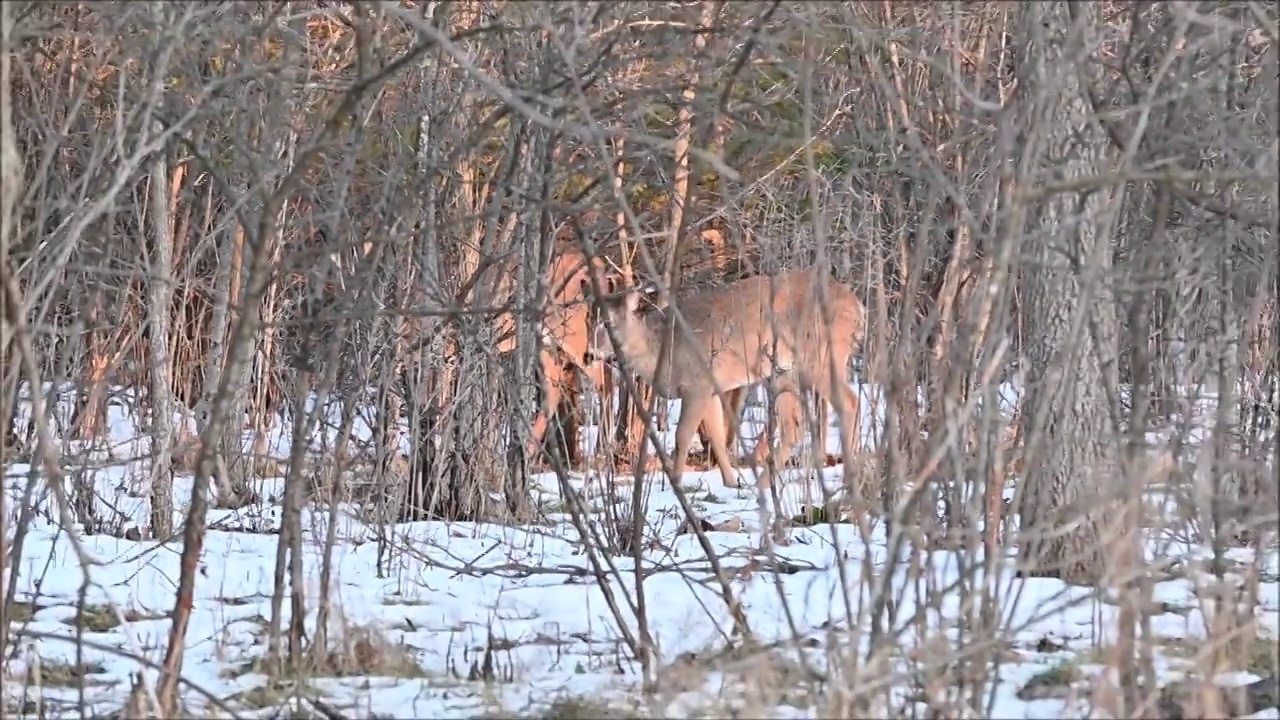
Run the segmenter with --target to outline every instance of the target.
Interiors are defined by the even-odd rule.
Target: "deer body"
[[[722,394],[768,379],[776,390],[792,396],[783,412],[782,440],[778,453],[786,457],[795,441],[799,423],[799,395],[792,390],[811,389],[834,407],[841,422],[841,437],[848,452],[856,448],[858,401],[846,381],[846,368],[864,328],[865,309],[849,287],[829,280],[825,299],[830,306],[832,325],[827,327],[819,304],[818,283],[824,279],[814,269],[786,272],[774,277],[753,277],[723,286],[686,290],[670,300],[672,308],[641,312],[638,292],[629,292],[621,303],[606,308],[620,344],[614,349],[604,323],[598,323],[593,337],[594,355],[624,355],[633,369],[663,396],[683,401],[677,429],[674,473],[677,479],[683,471],[694,431],[702,423],[727,487],[738,485],[727,450],[727,425]],[[671,309],[680,313],[666,358],[660,355]],[[767,439],[762,437],[756,456],[767,455]]]
[[[529,457],[536,457],[548,427],[550,415],[555,412],[562,397],[576,397],[575,373],[583,373],[598,390],[603,384],[603,367],[586,365],[584,358],[589,348],[591,335],[590,306],[587,294],[592,266],[603,276],[604,264],[599,258],[589,263],[584,253],[575,249],[566,249],[551,262],[548,274],[547,304],[543,314],[539,350],[541,402],[530,432]],[[497,349],[502,354],[515,349],[514,318],[505,315],[501,321],[507,331],[505,339],[499,342]]]

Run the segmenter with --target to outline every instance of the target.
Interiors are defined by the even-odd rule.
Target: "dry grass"
[[[375,626],[345,625],[337,638],[326,648],[310,648],[293,662],[280,664],[281,674],[266,659],[260,658],[243,663],[231,675],[236,676],[248,674],[262,674],[293,682],[314,678],[382,677],[405,679],[427,677],[427,673],[417,661],[412,647],[391,640],[381,628]]]
[[[75,663],[56,661],[43,661],[37,666],[28,667],[26,674],[25,681],[28,686],[40,686],[73,688],[96,684],[104,685],[113,682],[101,678],[95,679],[91,676],[104,674],[108,672],[104,664],[93,662]]]
[[[84,605],[76,614],[64,621],[69,626],[82,628],[87,632],[103,633],[114,629],[121,624],[121,616],[115,609],[107,605]]]
[[[409,646],[391,640],[380,629],[369,626],[347,626],[341,634],[341,638],[333,648],[312,653],[312,658],[318,661],[307,670],[318,676],[345,677],[375,677],[420,678],[426,675]]]

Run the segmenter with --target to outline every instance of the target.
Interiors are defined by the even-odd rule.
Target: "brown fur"
[[[826,301],[831,306],[833,323],[829,333],[820,311],[816,285],[823,279],[813,270],[788,271],[773,278],[753,277],[722,286],[685,290],[671,300],[689,328],[677,323],[674,342],[665,363],[658,361],[667,318],[665,309],[640,312],[638,293],[633,290],[607,310],[622,345],[619,349],[634,369],[662,395],[683,400],[676,436],[674,479],[682,475],[694,431],[703,423],[726,486],[738,486],[727,448],[727,429],[722,395],[770,378],[775,390],[811,389],[834,407],[841,422],[841,437],[847,451],[857,449],[858,400],[845,380],[846,369],[864,329],[865,308],[848,286],[829,280]],[[780,415],[783,422],[779,455],[786,459],[799,431],[798,394],[791,392],[792,400]],[[606,357],[614,352],[604,323],[597,323],[592,341],[594,355]],[[756,450],[757,457],[767,457],[768,437],[761,437]],[[762,487],[770,480],[761,476]]]
[[[533,422],[528,452],[532,458],[539,450],[549,424],[549,417],[556,410],[562,397],[575,400],[578,390],[574,374],[581,371],[597,389],[603,386],[603,368],[597,364],[589,366],[584,361],[590,342],[590,303],[588,296],[591,268],[598,272],[601,283],[605,278],[605,263],[597,257],[590,263],[580,250],[569,248],[561,252],[552,262],[549,269],[547,297],[540,354],[542,393],[541,404]],[[515,348],[514,319],[509,316],[503,319],[505,337],[496,348],[501,353],[511,352]]]

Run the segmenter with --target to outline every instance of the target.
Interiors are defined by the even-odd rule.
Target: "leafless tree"
[[[863,565],[866,579],[910,574],[924,605],[939,613],[950,591],[966,598],[956,657],[910,660],[936,713],[991,711],[1003,594],[979,570],[1001,566],[1012,542],[1023,572],[1120,590],[1126,630],[1114,661],[1126,683],[1151,670],[1137,631],[1151,590],[1138,536],[1160,523],[1143,503],[1155,486],[1174,496],[1224,573],[1229,545],[1266,537],[1279,447],[1267,434],[1280,392],[1276,175],[1275,11],[1255,3],[1187,4],[605,3],[319,3],[297,0],[274,4],[34,4],[1,8],[0,257],[4,263],[0,450],[34,457],[18,501],[0,497],[11,602],[32,517],[53,512],[35,498],[48,490],[87,532],[125,532],[94,491],[103,463],[126,464],[149,503],[151,537],[170,537],[174,510],[185,512],[183,562],[160,698],[175,713],[189,610],[210,506],[251,506],[269,478],[285,478],[268,654],[272,673],[328,661],[330,596],[312,597],[302,568],[305,508],[354,502],[379,531],[382,571],[399,551],[394,524],[407,519],[525,522],[536,516],[530,476],[545,458],[527,452],[539,398],[556,263],[572,252],[613,262],[634,280],[676,290],[823,263],[866,302],[870,319],[857,374],[887,408],[871,451],[842,464],[870,497],[810,499],[801,518],[868,538],[879,515],[889,523],[889,567]],[[641,568],[652,541],[643,484],[604,521],[588,512],[570,467],[579,459],[572,397],[548,460],[629,650],[653,685],[663,677]],[[898,663],[903,633],[942,643],[918,618],[899,616],[900,588],[843,577],[851,627],[850,677]],[[604,454],[665,462],[655,414],[635,380],[617,372],[597,404],[618,431]],[[827,695],[829,715],[866,714],[901,701],[865,683]],[[898,557],[954,549],[966,568],[949,590]],[[710,543],[704,544],[717,589],[744,635],[754,629]],[[110,419],[137,417],[150,444],[112,448]],[[1017,487],[1016,528],[999,529],[1008,479]],[[334,523],[325,530],[321,586],[333,581]],[[1002,408],[1002,381],[1026,388],[1019,407]],[[192,498],[173,497],[173,476],[194,477]],[[1194,416],[1205,399],[1217,400],[1214,419]],[[272,446],[282,427],[293,434],[287,450]]]
[[[1116,427],[1108,393],[1117,387],[1114,362],[1118,350],[1114,300],[1107,284],[1111,266],[1111,228],[1117,188],[1091,189],[1086,198],[1053,187],[1099,175],[1105,165],[1106,140],[1090,122],[1085,80],[1075,69],[1097,43],[1098,6],[1071,6],[1061,3],[1028,5],[1019,21],[1020,96],[1016,99],[1027,129],[1023,154],[1019,161],[1020,193],[1040,185],[1046,197],[1026,210],[1030,233],[1025,257],[1026,311],[1038,319],[1036,330],[1026,348],[1029,384],[1023,412],[1025,435],[1040,442],[1028,448],[1028,474],[1021,487],[1021,557],[1031,573],[1043,573],[1079,582],[1099,579],[1103,564],[1102,520],[1112,509],[1109,485],[1114,482]]]

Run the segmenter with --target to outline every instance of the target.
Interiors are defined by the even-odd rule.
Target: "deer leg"
[[[832,373],[818,373],[816,377],[806,378],[820,397],[835,410],[840,426],[842,453],[854,454],[860,450],[860,415],[858,398],[846,382],[833,382]],[[822,435],[825,444],[825,428]]]
[[[702,415],[702,424],[710,441],[711,449],[721,472],[723,481],[726,487],[739,487],[740,484],[729,454],[726,437],[726,414],[723,402],[718,395],[712,395],[706,409]],[[762,487],[768,487],[768,477],[762,474],[760,482]]]
[[[844,397],[844,416],[840,416],[837,409],[837,416],[841,424],[841,433],[842,447],[850,447],[852,452],[860,452],[861,448],[860,419],[860,402],[856,393],[845,382],[838,385],[840,395]]]
[[[812,446],[812,454],[818,467],[825,465],[827,454],[827,438],[830,426],[830,405],[819,396],[814,404],[814,417],[815,425]],[[810,396],[817,395],[810,392]]]
[[[547,430],[550,416],[558,407],[561,390],[561,384],[564,380],[563,376],[563,368],[550,357],[548,353],[543,352],[541,356],[541,401],[535,415],[530,434],[528,453],[530,459],[537,458],[541,449],[542,441]]]
[[[770,382],[770,388],[773,395],[773,409],[777,418],[780,438],[777,454],[777,461],[780,466],[789,461],[791,453],[799,437],[801,420],[803,416],[802,398],[799,388],[792,377],[788,375],[780,375]],[[764,466],[769,458],[771,439],[767,425],[759,436],[752,457],[753,465]]]
[[[736,457],[742,415],[749,386],[743,386],[727,391],[724,395],[724,409],[723,416],[725,420],[726,447],[731,456]]]
[[[746,388],[736,388],[725,391],[722,396],[724,424],[726,429],[726,443],[732,456],[736,458],[733,452],[737,445],[737,435],[742,406]],[[711,446],[711,438],[705,422],[699,426],[698,432],[702,442],[702,446],[707,462],[714,461],[714,456]]]
[[[599,412],[594,417],[597,424],[597,431],[594,435],[594,442],[586,450],[587,456],[593,458],[598,457],[604,450],[606,439],[612,439],[614,417],[612,413],[613,397],[613,378],[609,369],[603,362],[580,367],[588,382],[588,387],[599,401]],[[588,396],[583,398],[588,404],[592,399]],[[588,412],[584,406],[583,413]]]
[[[780,434],[779,451],[779,462],[784,463],[791,459],[791,454],[802,433],[802,424],[805,418],[804,395],[801,387],[792,378],[788,378],[783,390],[779,392],[776,403],[776,411],[778,419]]]
[[[825,378],[825,382],[814,378],[812,387],[819,397],[819,405],[829,404],[835,412],[838,420],[841,442],[841,457],[844,461],[842,473],[846,487],[859,504],[867,493],[860,480],[856,480],[855,468],[850,465],[856,451],[854,440],[857,435],[857,399],[849,392],[843,392],[831,382],[830,375],[824,372],[820,376]],[[825,445],[825,429],[823,433]]]
[[[582,468],[582,455],[579,440],[583,409],[582,405],[583,395],[575,372],[571,366],[564,366],[562,376],[564,384],[561,390],[559,402],[556,407],[556,413],[562,432],[558,434],[557,441],[559,443],[559,435],[563,435],[566,465],[570,468]]]
[[[697,429],[710,415],[711,401],[716,399],[712,396],[706,396],[686,397],[682,398],[680,413],[676,431],[676,444],[674,454],[672,458],[673,464],[671,480],[673,484],[677,484],[682,476],[687,460],[694,433]]]

